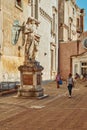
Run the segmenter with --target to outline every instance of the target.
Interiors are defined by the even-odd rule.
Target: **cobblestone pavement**
[[[54,82],[49,83],[49,84],[44,86],[44,90],[46,94],[49,94],[49,97],[42,99],[38,100],[38,99],[21,98],[17,98],[15,94],[14,95],[2,96],[0,98],[0,130],[87,130],[87,82],[82,82],[80,81],[75,83],[75,88],[74,86],[73,91],[72,98],[68,98],[68,93],[66,85],[66,83],[62,83],[64,84],[58,89],[56,87],[56,83]]]

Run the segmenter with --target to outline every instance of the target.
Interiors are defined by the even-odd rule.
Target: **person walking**
[[[69,98],[71,98],[72,94],[72,87],[74,86],[74,82],[72,76],[72,75],[73,74],[69,73],[67,81],[67,85],[69,94]]]
[[[57,88],[61,87],[58,85],[62,85],[62,81],[61,76],[59,71],[56,77],[57,87]]]

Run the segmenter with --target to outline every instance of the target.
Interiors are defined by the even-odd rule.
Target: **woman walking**
[[[62,81],[61,76],[59,71],[56,77],[57,87],[57,88],[61,87],[59,86],[62,85]]]
[[[70,73],[67,80],[67,85],[68,89],[70,99],[72,95],[72,88],[74,84],[73,77],[72,79],[72,74]]]

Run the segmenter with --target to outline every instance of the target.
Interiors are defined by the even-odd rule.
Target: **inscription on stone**
[[[22,78],[23,80],[23,85],[33,85],[33,75],[25,74],[24,73]]]
[[[39,73],[37,76],[37,85],[40,85],[41,83],[41,75]]]

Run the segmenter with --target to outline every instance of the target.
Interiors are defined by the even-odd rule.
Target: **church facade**
[[[24,53],[23,37],[23,33],[22,33],[24,25],[26,24],[29,18],[35,20],[30,20],[33,21],[32,24],[32,25],[35,31],[38,35],[38,50],[36,59],[44,68],[42,76],[43,81],[44,80],[51,80],[55,79],[56,74],[58,69],[58,1],[56,0],[10,0],[3,0],[5,1],[0,0],[0,38],[1,36],[0,43],[0,81],[20,81],[20,74],[17,67],[24,63]]]

